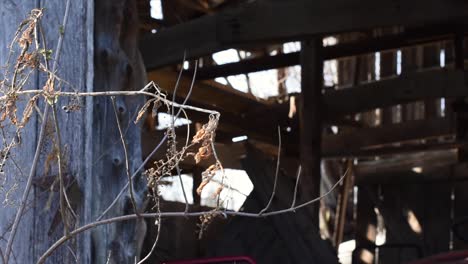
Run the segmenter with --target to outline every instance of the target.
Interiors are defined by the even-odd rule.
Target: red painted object
[[[243,264],[256,264],[256,263],[251,257],[245,256],[231,256],[229,257],[218,257],[201,259],[187,260],[174,261],[168,262],[164,262],[164,264],[222,264],[220,263],[226,264],[230,263]]]
[[[410,264],[468,264],[468,251],[464,250],[465,251],[454,251],[440,254],[423,259],[411,262]]]

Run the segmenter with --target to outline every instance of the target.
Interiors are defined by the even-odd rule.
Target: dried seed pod
[[[204,146],[200,147],[197,153],[194,158],[197,165],[201,160],[207,159],[210,156],[212,152],[211,150],[211,146],[207,145],[209,146]]]

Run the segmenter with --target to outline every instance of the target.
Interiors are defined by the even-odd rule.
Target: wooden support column
[[[395,69],[396,59],[396,53],[395,49],[390,51],[380,51],[380,66],[379,79],[388,78],[396,73]],[[395,107],[387,107],[385,108],[381,108],[380,124],[389,124],[393,123],[393,111]],[[393,27],[388,29],[383,29],[377,30],[374,33],[375,36],[379,36],[392,33],[396,30]]]
[[[452,104],[455,115],[457,128],[456,134],[457,140],[466,140],[468,137],[468,127],[466,123],[468,120],[468,104],[461,97],[456,99]],[[456,34],[454,39],[455,57],[455,68],[458,70],[464,70],[464,35],[462,30],[458,30]],[[465,147],[461,147],[458,152],[460,161],[464,161],[468,160],[468,149]]]
[[[455,41],[447,41],[442,43],[442,48],[444,49],[445,59],[445,68],[452,69],[457,68],[453,65],[455,64]],[[453,106],[455,100],[454,98],[450,98],[444,97],[445,99],[445,109],[440,111],[442,116],[442,114],[445,116],[449,118],[453,118],[453,111],[454,113]]]
[[[402,71],[402,75],[406,75],[409,73],[413,73],[417,71],[417,52],[416,47],[412,47],[412,48],[403,49],[402,52],[402,62],[401,67]],[[402,122],[414,120],[415,115],[416,103],[417,102],[411,102],[413,103],[403,104],[401,108],[401,118]]]
[[[455,36],[454,44],[455,46],[455,68],[458,69],[464,69],[464,36],[463,31],[459,31]]]
[[[451,202],[453,203],[452,222],[454,230],[453,231],[452,246],[454,250],[464,250],[468,249],[468,235],[466,231],[468,227],[468,215],[467,210],[468,198],[468,194],[466,191],[468,187],[468,181],[461,182],[457,182],[453,184],[453,195],[454,200]]]
[[[202,181],[202,174],[204,170],[204,168],[199,166],[194,166],[192,171],[193,183],[192,193],[193,197],[193,205],[195,208],[199,208],[201,204],[201,198],[199,194],[198,195],[197,190],[200,185]]]
[[[456,250],[467,249],[468,247],[467,237],[464,231],[468,225],[466,220],[468,216],[467,207],[468,196],[466,193],[466,189],[468,186],[468,182],[463,182],[461,183],[454,184],[453,191],[454,198],[452,211],[452,221],[454,226],[452,242],[452,247]],[[458,129],[457,134],[458,139],[466,140],[468,136],[468,131],[466,123],[468,117],[466,104],[462,99],[454,103],[463,109],[455,109]],[[455,68],[464,70],[464,52],[465,54],[464,48],[465,44],[463,32],[457,32],[454,43],[455,63]],[[459,157],[462,161],[466,161],[468,151],[466,147],[464,147],[459,149]]]
[[[380,77],[383,78],[391,76],[395,74],[395,57],[396,53],[393,51],[389,51],[391,52],[381,52],[380,73]],[[388,107],[382,109],[381,123],[384,124],[389,124],[393,123],[393,114],[395,107]]]
[[[303,173],[301,187],[301,200],[304,201],[314,199],[320,195],[320,183],[321,177],[320,172],[321,139],[322,129],[320,107],[321,103],[323,79],[323,61],[321,56],[322,42],[322,38],[317,38],[311,40],[303,41],[301,48],[301,82],[302,95],[301,106],[299,115],[300,121],[300,157]],[[319,222],[318,220],[319,204],[313,204],[308,211],[309,216],[313,224],[318,228]]]
[[[90,170],[90,176],[86,178],[86,206],[90,219],[96,219],[113,201],[122,188],[127,182],[125,167],[126,158],[121,144],[115,144],[121,139],[117,127],[117,121],[125,127],[126,131],[124,136],[128,153],[129,172],[135,172],[142,162],[141,141],[141,131],[139,125],[132,122],[139,111],[138,106],[144,105],[144,98],[140,96],[128,97],[119,96],[115,98],[118,120],[114,113],[114,107],[110,98],[102,97],[89,99],[90,115],[86,125],[90,132],[84,135],[89,142],[88,153],[92,166],[88,166]],[[146,84],[146,77],[142,59],[137,48],[138,40],[138,21],[136,1],[96,1],[95,7],[94,34],[94,80],[93,92],[138,90]],[[91,238],[92,252],[89,263],[134,263],[141,254],[142,243],[146,233],[146,223],[143,218],[125,223],[116,223],[96,228],[91,231]],[[140,174],[133,179],[134,196],[137,209],[141,212],[145,210],[147,194],[146,178]],[[135,212],[129,197],[126,193],[107,214],[106,217],[118,216]],[[108,25],[119,25],[114,27]]]
[[[436,68],[440,67],[440,43],[436,43],[438,44],[427,45],[423,47],[423,68]],[[438,116],[438,107],[440,110],[440,99],[435,100],[433,99],[426,99],[424,102],[424,113],[425,119],[429,119],[434,118]]]

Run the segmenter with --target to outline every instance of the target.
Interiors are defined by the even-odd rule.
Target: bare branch
[[[0,247],[0,259],[1,259],[3,264],[7,264],[6,263],[5,257],[2,250],[1,249]]]
[[[69,227],[66,215],[65,208],[65,197],[64,199],[65,192],[63,176],[62,171],[61,147],[61,139],[59,126],[57,116],[56,110],[56,106],[57,105],[53,104],[52,109],[54,122],[56,133],[57,140],[56,144],[57,152],[58,174],[59,182],[59,187],[60,207],[60,211],[62,219],[62,221],[64,225],[64,232],[66,236],[67,234],[68,236],[70,227]]]
[[[174,105],[176,97],[176,94],[180,77],[179,77],[177,81],[175,89],[173,93],[173,103],[171,109],[172,118],[171,127],[171,135],[173,140],[171,148],[175,155],[176,151],[176,143],[175,122],[176,118],[174,115]],[[185,203],[185,212],[187,213],[189,209],[189,205],[184,185],[181,175],[181,171],[179,166],[179,162],[176,162],[176,169],[178,177],[181,187]],[[195,61],[195,66],[194,73],[193,75],[191,84],[189,88],[189,94],[192,91],[196,77],[198,66],[198,60]],[[184,62],[185,60],[185,53],[184,51]],[[182,68],[179,75],[182,73]],[[187,136],[187,141],[185,142],[188,142],[188,138]],[[180,114],[180,110],[179,113],[177,114]]]
[[[65,11],[63,19],[61,26],[62,30],[60,32],[56,49],[55,54],[54,60],[52,68],[52,72],[55,73],[57,69],[59,60],[65,32],[65,30],[67,23],[69,15],[70,5],[70,0],[67,0],[65,8]]]
[[[141,169],[143,169],[146,164],[156,152],[160,148],[167,138],[167,135],[165,135],[158,144],[148,156],[137,169],[132,175],[131,178],[133,181],[133,178],[137,176]],[[113,201],[103,212],[97,219],[96,221],[98,221],[102,219],[113,207],[118,201],[118,200],[126,190],[129,186],[128,181]]]
[[[198,217],[211,214],[226,216],[230,215],[233,216],[239,216],[257,218],[266,217],[294,212],[299,209],[314,203],[318,202],[335,190],[335,189],[344,179],[348,173],[347,169],[343,176],[334,184],[330,190],[323,195],[294,207],[289,208],[276,211],[268,212],[263,214],[243,212],[227,211],[209,211],[191,212],[187,213],[183,212],[167,212],[147,213],[143,213],[138,216],[136,214],[120,216],[94,222],[83,226],[72,231],[69,236],[64,236],[54,243],[38,260],[37,264],[41,264],[60,246],[73,237],[81,233],[99,226],[113,223],[123,221],[135,220],[141,217],[146,218],[152,218],[159,217],[163,218],[174,217]]]
[[[145,262],[153,253],[159,240],[161,229],[162,219],[160,215],[159,215],[156,223],[158,227],[157,228],[157,234],[155,240],[149,253],[139,262],[136,264],[141,264]],[[156,203],[156,207],[158,211],[158,213],[162,213],[160,211],[160,202],[159,198],[155,198],[157,199]]]
[[[139,96],[143,95],[159,99],[164,103],[168,105],[173,105],[180,109],[176,115],[176,119],[180,114],[182,109],[195,111],[214,115],[219,116],[220,114],[218,111],[210,110],[198,107],[191,106],[189,105],[185,105],[188,98],[181,104],[170,101],[165,98],[159,93],[155,94],[141,90],[139,91],[115,91],[93,92],[69,92],[55,91],[49,94],[42,90],[22,90],[14,93],[15,96],[40,94],[50,98],[53,97],[91,97],[114,96]],[[9,98],[5,95],[0,97],[0,102],[8,99]],[[156,85],[152,82],[150,83],[156,87]]]
[[[119,133],[123,148],[125,161],[125,168],[128,180],[129,190],[132,205],[133,205],[134,210],[135,214],[139,215],[138,209],[136,203],[134,194],[134,190],[132,180],[130,173],[128,154],[128,153],[125,140],[123,134],[118,114],[114,96],[111,96],[111,100],[113,108]]]
[[[185,189],[183,181],[181,175],[181,171],[178,162],[176,164],[176,171],[178,176],[179,182],[180,183],[183,195],[185,204],[185,208],[184,212],[187,213],[189,210],[189,205]]]
[[[177,92],[184,68],[183,67],[184,62],[185,64],[186,58],[186,51],[184,51],[183,59],[182,62],[182,66],[179,72],[178,76],[176,80],[176,85],[175,83],[173,95],[172,102],[175,103],[176,96]],[[172,104],[171,111],[172,117],[174,117],[174,111],[174,107]],[[173,119],[172,119],[174,123],[174,118]]]
[[[37,145],[33,161],[28,178],[25,189],[23,193],[21,201],[20,206],[15,217],[15,219],[7,244],[5,255],[5,264],[9,264],[9,256],[11,252],[15,236],[18,229],[19,224],[25,208],[31,187],[33,178],[35,174],[44,138],[45,131],[49,110],[49,105],[46,103],[44,107],[44,118],[42,122]],[[52,71],[55,72],[57,65],[61,48],[63,41],[63,33],[59,37],[56,52],[56,59],[54,63]],[[70,0],[67,0],[65,12],[62,25],[62,29],[66,27],[69,12]]]
[[[293,200],[291,206],[292,209],[295,206],[296,202],[298,186],[301,174],[302,167],[303,166],[299,165],[297,174],[296,179],[295,187],[294,189]]]
[[[196,107],[187,106],[186,104],[192,92],[193,88],[193,80],[190,89],[182,104],[178,104],[174,102],[168,101],[165,97],[160,95],[160,92],[156,84],[152,81],[139,91],[130,92],[126,91],[118,91],[113,95],[137,95],[141,94],[149,96],[158,99],[162,100],[165,104],[172,105],[179,108],[179,110],[174,118],[177,119],[181,112],[185,109],[197,111],[212,114],[216,116],[219,120],[220,112],[208,110]],[[166,133],[164,136],[153,150],[131,176],[132,179],[136,177],[138,174],[160,148],[165,141],[167,140],[168,136]],[[97,221],[101,220],[110,210],[118,201],[118,200],[128,187],[128,183],[127,183],[112,202],[97,219]],[[107,96],[107,92],[101,92],[99,93],[90,93],[96,96]],[[150,88],[154,88],[158,92],[155,94],[145,92]],[[178,79],[182,78],[180,73]]]
[[[7,244],[5,255],[5,264],[9,264],[9,256],[11,252],[13,244],[14,239],[16,235],[17,230],[26,205],[30,190],[32,185],[32,181],[35,174],[39,158],[43,143],[45,131],[46,123],[45,119],[42,123],[40,131],[39,136],[38,142],[28,178],[22,197],[21,201],[20,206],[17,211],[15,218]],[[48,116],[50,106],[46,102],[44,112],[44,117]]]
[[[276,192],[278,176],[279,174],[280,159],[281,153],[281,143],[282,145],[281,138],[281,131],[279,125],[278,128],[278,148],[277,161],[275,175],[273,189],[271,196],[268,203],[265,208],[261,210],[259,214],[261,215],[269,209],[274,198]]]

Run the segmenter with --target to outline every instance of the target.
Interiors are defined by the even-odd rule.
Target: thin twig
[[[62,171],[61,147],[61,139],[60,132],[57,115],[56,110],[56,104],[53,104],[52,109],[54,122],[56,133],[57,140],[56,145],[57,151],[58,173],[59,182],[60,212],[64,226],[64,231],[65,235],[69,235],[69,227],[68,222],[66,216],[65,200],[64,197],[65,192],[63,176]]]
[[[0,247],[0,258],[1,256],[0,260],[1,259],[3,264],[6,264],[6,261],[2,250],[1,249]]]
[[[111,96],[111,100],[115,115],[116,121],[122,144],[124,153],[125,163],[126,174],[127,176],[129,186],[129,190],[131,201],[132,204],[135,212],[135,214],[139,215],[138,209],[136,203],[134,194],[134,190],[132,180],[130,173],[128,154],[128,153],[125,140],[123,134],[122,129],[120,123],[114,96]]]
[[[110,249],[108,255],[107,259],[106,264],[109,264],[110,262],[112,252]]]
[[[240,212],[230,211],[217,212],[209,211],[191,212],[187,213],[181,212],[169,212],[147,213],[143,213],[138,216],[136,214],[119,216],[103,220],[93,222],[78,228],[71,232],[68,237],[64,236],[54,243],[38,260],[37,264],[41,264],[59,247],[72,237],[90,229],[103,225],[124,221],[134,220],[141,217],[146,218],[152,218],[159,217],[163,218],[174,217],[199,217],[208,214],[217,214],[225,216],[231,215],[232,216],[239,216],[255,218],[267,217],[282,214],[293,212],[308,205],[318,202],[335,190],[335,189],[343,180],[348,175],[348,170],[346,170],[345,174],[336,182],[328,192],[312,200],[303,203],[297,206],[285,209],[265,213],[261,215],[257,213]]]
[[[185,207],[184,211],[186,214],[189,210],[189,205],[185,189],[181,175],[181,171],[179,166],[179,162],[177,162],[176,165],[176,171],[178,176],[179,182],[181,186],[182,191],[185,203]]]
[[[275,195],[277,186],[277,182],[279,173],[280,160],[281,152],[281,143],[282,145],[281,138],[281,131],[279,125],[278,127],[278,146],[277,161],[275,175],[273,189],[271,196],[268,203],[265,208],[260,211],[259,214],[261,215],[268,210],[271,205]]]
[[[23,193],[20,205],[16,214],[15,219],[7,244],[5,255],[5,264],[9,264],[9,256],[11,252],[14,240],[23,212],[24,211],[29,194],[32,185],[32,181],[35,174],[44,138],[49,110],[49,106],[47,102],[44,107],[44,119],[41,125],[41,128],[35,154],[24,192]],[[52,71],[55,72],[56,70],[57,64],[63,41],[63,33],[59,37],[56,52],[55,60]],[[65,12],[62,25],[62,28],[65,29],[67,23],[69,11],[70,1],[71,0],[67,0]]]
[[[175,126],[174,105],[176,97],[177,88],[178,88],[179,79],[178,78],[176,85],[176,87],[173,94],[173,103],[171,109],[172,118],[171,129],[172,130],[171,135],[173,138],[172,146],[171,147],[173,152],[176,153],[176,139]],[[185,212],[187,213],[189,209],[189,205],[185,189],[181,175],[181,171],[179,167],[179,162],[177,162],[176,165],[176,169],[179,180],[181,187],[185,203]],[[194,84],[196,77],[198,65],[198,60],[195,61],[195,66],[194,73],[192,79],[191,85],[189,89],[189,91],[191,91],[194,85]],[[184,51],[184,61],[185,59],[185,53]],[[182,72],[183,67],[180,72],[180,75]]]
[[[172,101],[175,103],[176,94],[178,89],[179,85],[182,75],[184,69],[181,66],[181,69],[179,71],[178,78],[177,76],[176,82],[174,88],[173,97]],[[182,66],[185,63],[186,59],[186,51],[184,50],[183,58],[182,62]],[[174,108],[172,105],[171,112],[173,118],[174,116]]]
[[[185,148],[187,148],[189,144],[190,140],[190,125],[191,123],[189,122],[188,121],[186,126],[187,128],[186,141],[184,147]],[[185,110],[182,109],[182,112],[187,120],[189,119],[187,114]]]
[[[214,115],[215,117],[219,119],[220,113],[216,111],[208,110],[196,107],[187,106],[186,104],[191,95],[194,85],[193,81],[187,94],[182,104],[172,103],[174,102],[169,101],[163,97],[158,97],[157,95],[145,92],[147,90],[152,87],[159,91],[157,85],[152,81],[139,91],[128,94],[128,91],[117,91],[116,95],[137,95],[140,93],[150,96],[154,98],[163,100],[163,102],[169,105],[173,105],[179,109],[175,117],[177,119],[184,109],[202,112]],[[138,174],[144,167],[159,149],[168,137],[167,132],[164,136],[153,150],[146,158],[133,174],[131,178],[135,178]],[[121,190],[112,202],[97,219],[98,222],[100,220],[117,204],[118,200],[128,187],[128,182]],[[97,96],[106,96],[106,92],[102,92],[105,94],[94,95]],[[179,79],[182,77],[179,75]],[[91,94],[96,94],[95,92]]]
[[[16,96],[27,95],[33,95],[40,94],[49,97],[55,96],[56,97],[66,96],[69,97],[89,97],[112,96],[137,96],[144,95],[159,99],[164,103],[169,105],[173,105],[180,109],[176,115],[176,119],[180,114],[182,109],[200,112],[220,116],[220,113],[217,111],[186,105],[186,99],[182,104],[176,103],[172,103],[172,101],[166,99],[158,94],[154,94],[149,92],[143,91],[115,91],[93,92],[71,92],[55,91],[51,94],[47,94],[44,90],[23,90],[22,91],[18,91],[12,94]],[[9,96],[5,95],[0,97],[0,101],[3,100],[7,100]],[[188,101],[188,97],[186,98]]]
[[[153,253],[156,247],[160,237],[162,220],[161,216],[159,214],[157,221],[157,226],[158,224],[157,230],[157,234],[155,240],[149,253],[139,262],[136,264],[141,264],[145,262]],[[157,199],[156,204],[156,206],[158,213],[161,213],[160,208],[160,200],[159,198],[155,198]]]
[[[67,246],[67,250],[68,249],[70,253],[73,257],[75,261],[75,263],[78,263],[78,257],[71,247],[69,246]]]
[[[221,183],[221,188],[225,188],[224,187],[225,171],[223,166],[218,157],[214,143],[214,133],[212,133],[210,141],[211,145],[211,147],[216,163],[220,168],[220,170],[222,174]],[[220,202],[221,192],[220,194],[219,192],[217,202],[217,206],[215,207],[219,208],[220,206]],[[214,174],[213,174],[210,179],[207,179],[207,181],[211,181],[211,178],[212,178],[216,175]]]
[[[9,256],[11,252],[13,244],[14,239],[16,235],[17,230],[26,205],[29,194],[32,184],[33,177],[34,177],[39,158],[44,138],[46,123],[48,123],[44,121],[42,123],[37,146],[33,161],[28,178],[25,189],[22,196],[21,202],[16,214],[14,223],[12,227],[11,232],[7,244],[5,255],[5,264],[9,264]],[[46,102],[44,112],[44,116],[47,117],[49,110],[49,106]]]
[[[295,206],[296,202],[298,186],[301,174],[302,167],[303,166],[299,165],[297,174],[296,179],[295,187],[294,189],[293,200],[291,206],[292,209]]]
[[[57,69],[58,63],[60,57],[61,49],[62,48],[65,31],[65,27],[66,27],[69,15],[70,4],[70,0],[67,0],[65,8],[65,11],[61,27],[60,34],[58,40],[56,49],[55,54],[54,60],[52,68],[52,72],[55,73]]]
[[[165,141],[167,137],[167,135],[166,134],[163,138],[148,156],[137,169],[132,175],[131,178],[133,181],[133,178],[137,176],[140,170],[143,169],[146,164],[156,152],[162,145]],[[115,205],[126,190],[129,185],[128,181],[113,201],[101,214],[96,220],[97,221],[101,220],[113,207]]]

